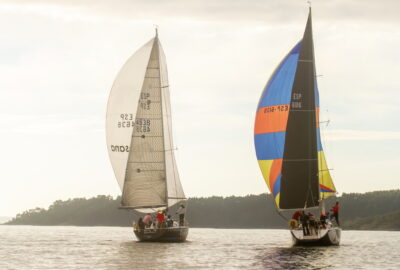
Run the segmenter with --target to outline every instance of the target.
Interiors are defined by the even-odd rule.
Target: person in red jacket
[[[339,221],[339,202],[336,202],[335,206],[332,207],[332,209],[333,215],[335,219],[338,226],[340,226]]]
[[[293,219],[297,221],[299,221],[299,219],[301,215],[301,211],[299,210],[297,211],[295,211],[292,216],[292,220]]]
[[[159,211],[156,216],[156,218],[158,222],[158,226],[159,228],[164,227],[165,223],[164,225],[165,219],[165,215],[164,211]]]

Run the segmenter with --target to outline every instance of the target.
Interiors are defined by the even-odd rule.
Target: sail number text
[[[302,107],[302,93],[293,93],[292,95],[292,99],[291,106],[293,109],[301,109]]]
[[[122,113],[124,114],[120,114],[120,118],[117,124],[118,128],[130,128],[134,126],[134,117],[132,113]]]
[[[150,93],[142,92],[140,96],[139,103],[140,108],[146,110],[150,110],[150,106],[151,102],[150,97]]]
[[[289,105],[277,105],[273,106],[269,106],[265,108],[264,108],[263,112],[266,113],[272,113],[277,111],[280,112],[288,111],[289,109]]]
[[[129,113],[125,113],[120,115],[120,121],[117,122],[117,127],[120,128],[131,128],[135,127],[136,132],[150,132],[151,119],[140,118],[136,118],[135,120],[133,114]]]

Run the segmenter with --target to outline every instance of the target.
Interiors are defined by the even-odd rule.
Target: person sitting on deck
[[[150,214],[148,214],[144,216],[143,220],[142,220],[144,224],[146,227],[150,227],[152,225],[153,221],[153,220]]]
[[[334,217],[336,222],[338,226],[340,226],[339,221],[339,202],[337,201],[335,205],[335,206],[332,207],[332,209],[333,217]]]
[[[309,228],[310,234],[316,235],[317,233],[318,228],[317,226],[317,222],[314,215],[310,212],[308,213],[309,223]]]
[[[303,235],[305,236],[310,234],[308,226],[308,222],[309,218],[308,215],[306,215],[304,211],[301,211],[300,221],[301,221],[303,231]]]
[[[326,213],[322,212],[324,213],[321,213],[320,220],[321,225],[324,229],[326,226],[326,221],[327,217]]]
[[[142,230],[145,228],[145,222],[144,224],[143,219],[144,218],[140,217],[137,223],[139,229]]]
[[[158,222],[158,228],[160,228],[164,226],[165,224],[165,215],[163,211],[159,211],[156,216],[156,218]]]
[[[166,222],[168,228],[169,227],[173,227],[173,221],[171,217],[171,215],[168,215]]]

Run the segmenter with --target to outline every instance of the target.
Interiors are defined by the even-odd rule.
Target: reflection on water
[[[194,269],[295,269],[400,269],[400,254],[396,245],[400,240],[400,232],[370,232],[344,231],[342,237],[342,245],[338,247],[291,247],[291,241],[289,232],[284,230],[249,230],[205,229],[191,229],[189,234],[188,241],[184,243],[141,243],[136,241],[131,228],[93,227],[44,227],[22,226],[0,226],[0,269],[30,269],[50,270],[60,269],[77,270],[88,269],[105,270]]]
[[[331,246],[333,247],[289,247],[285,248],[281,247],[271,248],[262,251],[260,255],[256,256],[257,260],[260,260],[262,264],[266,269],[270,268],[275,269],[324,269],[333,266],[332,262],[330,260],[330,256],[334,256],[331,251],[337,247]]]

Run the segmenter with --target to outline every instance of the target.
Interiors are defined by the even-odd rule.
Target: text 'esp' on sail
[[[263,92],[258,105],[256,116],[254,134],[255,145],[258,162],[262,173],[270,191],[274,196],[277,207],[281,209],[295,209],[318,206],[318,200],[326,198],[337,193],[327,166],[321,142],[319,124],[319,100],[315,66],[311,19],[311,9],[302,41],[298,42],[278,66],[269,80]]]
[[[155,209],[169,207],[185,199],[177,168],[173,149],[171,115],[170,101],[167,70],[165,56],[157,35],[143,46],[127,61],[118,74],[111,91],[108,102],[106,122],[107,146],[111,162],[119,185],[122,191],[122,207],[135,209],[141,212],[149,212]]]

